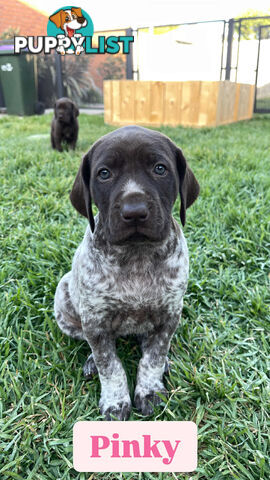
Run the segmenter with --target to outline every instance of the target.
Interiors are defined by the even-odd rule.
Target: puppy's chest
[[[158,307],[163,303],[167,303],[170,294],[176,287],[175,282],[160,272],[159,271],[155,272],[147,270],[143,271],[143,266],[140,272],[131,270],[125,275],[125,271],[119,272],[111,271],[105,278],[101,279],[97,287],[97,295],[102,297],[102,292],[107,296],[108,294],[111,298],[111,302],[116,302],[117,306],[122,303],[138,308],[142,306],[154,305]]]
[[[69,139],[73,138],[74,134],[74,125],[67,125],[62,127],[62,137],[65,139]]]
[[[168,316],[176,314],[181,307],[181,300],[185,292],[188,274],[187,270],[188,266],[179,264],[172,269],[164,265],[155,266],[146,260],[142,264],[132,266],[128,265],[120,267],[109,264],[103,264],[101,270],[92,273],[88,272],[88,280],[89,289],[84,290],[83,303],[87,310],[93,312],[96,318],[99,318],[104,328],[104,322],[108,324],[107,326],[120,335],[131,333],[141,333],[149,331],[160,323],[163,323]]]

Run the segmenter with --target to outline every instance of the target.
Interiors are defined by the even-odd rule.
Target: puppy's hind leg
[[[52,131],[51,132],[51,145],[53,149],[56,149],[55,140],[54,139],[54,135]]]
[[[69,272],[63,276],[58,285],[56,290],[54,304],[55,317],[58,325],[62,332],[71,337],[77,339],[81,340],[85,340],[82,328],[80,316],[75,310],[74,306],[71,300],[69,290],[69,281],[71,272]]]
[[[83,333],[80,316],[76,312],[71,300],[69,290],[69,284],[70,272],[63,276],[63,277],[59,283],[56,290],[54,306],[55,313],[55,317],[58,325],[62,332],[71,337],[75,339],[82,340],[86,340]],[[93,376],[97,374],[97,369],[95,364],[94,359],[92,354],[90,354],[84,365],[83,370],[84,377],[88,380]]]

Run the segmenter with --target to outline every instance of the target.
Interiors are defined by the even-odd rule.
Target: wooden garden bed
[[[136,124],[157,126],[162,125],[169,125],[174,126],[179,125],[199,127],[220,125],[251,118],[253,113],[254,93],[254,85],[240,84],[227,81],[217,82],[199,81],[171,82],[149,81],[117,80],[106,80],[104,84],[105,123],[116,125]]]

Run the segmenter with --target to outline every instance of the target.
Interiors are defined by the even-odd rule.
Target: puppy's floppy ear
[[[186,209],[191,206],[199,195],[200,188],[199,184],[190,168],[189,167],[185,158],[181,150],[177,147],[176,156],[176,161],[177,169],[179,177],[179,188],[181,203],[180,212],[180,216],[181,222],[183,226],[185,225],[186,215]]]
[[[61,14],[62,12],[65,13],[62,9],[56,13],[55,14],[50,16],[49,19],[50,20],[55,24],[57,28],[60,28],[61,24]]]
[[[83,17],[83,15],[81,9],[82,8],[72,7],[71,11],[75,13],[78,17]]]
[[[92,155],[90,150],[83,158],[76,177],[70,194],[70,199],[72,204],[77,211],[82,215],[88,218],[92,232],[94,232],[95,225],[94,218],[92,210],[92,202],[90,190],[91,166],[91,159]]]

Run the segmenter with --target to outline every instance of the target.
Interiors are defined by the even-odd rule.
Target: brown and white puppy
[[[65,35],[69,37],[73,37],[77,30],[86,26],[87,25],[87,21],[82,13],[81,8],[71,7],[73,8],[64,10],[62,9],[48,18],[57,26],[55,27],[62,29],[65,33]]]
[[[67,98],[63,97],[55,101],[54,112],[54,117],[52,121],[51,128],[51,144],[53,148],[59,151],[63,151],[62,144],[63,142],[73,149],[75,149],[76,144],[78,135],[78,123],[77,118],[79,114],[79,110],[73,101]]]
[[[167,137],[159,132],[136,126],[127,126],[108,134],[95,143],[83,159],[74,183],[70,197],[73,206],[90,221],[83,240],[75,254],[71,271],[65,274],[58,285],[55,296],[55,316],[61,330],[71,337],[86,340],[92,351],[82,370],[87,378],[97,371],[101,382],[100,409],[107,420],[113,416],[123,421],[129,417],[131,404],[126,375],[116,351],[115,342],[116,337],[131,334],[139,335],[141,341],[142,357],[139,363],[134,400],[135,406],[145,415],[152,414],[154,405],[160,402],[159,392],[166,392],[163,379],[170,342],[179,322],[188,279],[188,252],[184,236],[178,224],[172,217],[172,209],[179,192],[181,201],[180,216],[183,226],[186,218],[186,210],[195,200],[199,193],[199,185],[179,148]],[[94,219],[91,206],[93,200],[97,206],[99,213]]]

